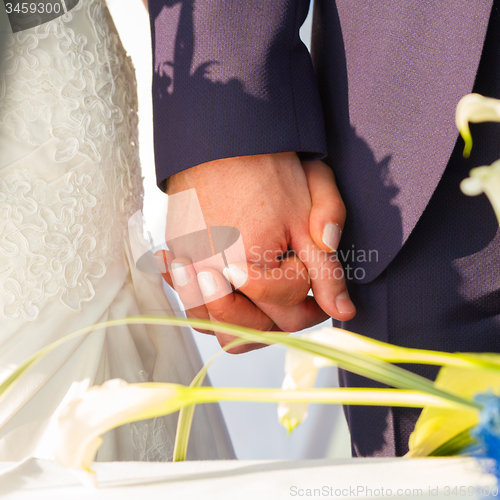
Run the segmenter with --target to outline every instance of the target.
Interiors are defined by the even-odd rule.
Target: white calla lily
[[[283,390],[311,389],[314,386],[318,370],[322,367],[334,364],[325,358],[316,356],[293,349],[287,351],[285,362],[285,377],[282,386]],[[282,402],[278,404],[278,418],[280,423],[286,428],[289,433],[307,417],[308,403],[294,403]]]
[[[60,464],[70,468],[77,473],[86,484],[96,486],[94,471],[89,468],[102,441],[101,435],[112,429],[130,422],[142,420],[175,412],[186,402],[185,387],[174,384],[157,384],[153,383],[129,384],[119,379],[109,380],[101,386],[89,387],[90,382],[88,379],[83,383],[78,384],[71,397],[59,411],[57,441],[55,457]]]
[[[500,160],[498,160],[489,166],[483,166],[475,168],[470,171],[470,177],[463,180],[460,186],[463,193],[470,196],[475,196],[484,193],[488,196],[489,200],[493,207],[500,224]]]
[[[461,404],[415,390],[377,389],[323,389],[299,390],[313,385],[317,369],[331,362],[319,356],[311,356],[303,358],[290,358],[289,362],[302,376],[296,390],[283,391],[274,389],[238,388],[189,387],[167,383],[151,383],[129,384],[119,379],[111,380],[100,386],[89,387],[90,380],[74,384],[58,413],[57,422],[55,459],[62,465],[73,470],[83,483],[89,486],[97,486],[95,475],[90,466],[102,441],[100,436],[109,430],[128,423],[169,414],[189,405],[222,401],[237,401],[286,402],[307,411],[306,403],[389,404],[401,406],[414,406],[463,407]],[[294,425],[293,415],[289,415],[288,420]],[[295,425],[304,419],[299,415]]]
[[[465,142],[464,157],[469,157],[472,146],[472,140],[469,123],[477,123],[489,121],[500,122],[500,100],[485,97],[479,94],[474,93],[464,96],[459,102],[456,109],[456,125],[460,132]]]
[[[365,354],[371,354],[380,358],[389,357],[395,353],[398,348],[337,328],[324,328],[301,335],[300,338],[320,343],[324,345],[337,348]],[[285,376],[282,386],[282,390],[311,389],[314,385],[317,377],[317,373],[320,368],[335,365],[332,361],[320,356],[309,354],[293,348],[287,351],[285,359]],[[281,425],[285,427],[289,434],[298,425],[307,418],[307,403],[278,403],[278,418]]]
[[[57,411],[55,437],[56,447],[55,458],[59,463],[76,471],[85,484],[96,486],[96,480],[90,466],[102,441],[100,436],[109,430],[130,422],[162,416],[193,405],[223,401],[244,401],[279,402],[279,415],[281,423],[290,431],[306,417],[308,403],[348,404],[451,408],[477,410],[482,408],[481,403],[439,387],[429,380],[390,364],[406,362],[481,369],[487,372],[499,372],[500,362],[497,355],[456,354],[399,347],[334,328],[324,328],[298,337],[284,333],[262,332],[209,321],[147,316],[139,316],[114,320],[84,328],[53,343],[31,356],[0,383],[0,399],[40,359],[63,343],[98,328],[126,324],[188,325],[234,335],[246,341],[280,344],[289,347],[285,365],[286,375],[282,389],[200,387],[210,363],[203,368],[189,387],[165,383],[128,384],[122,380],[111,380],[100,386],[90,387],[90,380],[74,384]],[[319,368],[335,364],[345,369],[388,385],[395,389],[342,388],[312,390]],[[184,459],[192,414],[187,410],[179,428],[181,434],[176,437],[177,459]]]
[[[475,360],[469,360],[466,356],[460,357],[446,353],[408,348],[393,345],[344,330],[332,327],[327,327],[304,334],[298,335],[299,338],[344,351],[366,355],[383,361],[395,363],[407,362],[412,363],[445,364],[452,364],[460,366],[470,366]],[[285,376],[282,386],[282,390],[307,390],[313,388],[317,377],[318,370],[325,366],[334,366],[335,362],[325,357],[308,353],[291,347],[287,351],[285,359]],[[278,406],[278,419],[281,425],[285,427],[289,433],[307,417],[308,403],[282,402]]]

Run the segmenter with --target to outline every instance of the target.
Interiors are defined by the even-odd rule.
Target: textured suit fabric
[[[339,326],[402,346],[458,352],[500,352],[500,235],[496,218],[486,197],[465,197],[458,186],[472,167],[491,163],[500,157],[500,124],[480,124],[471,126],[474,142],[471,157],[466,161],[462,156],[463,142],[458,141],[442,178],[429,204],[401,251],[382,274],[370,284],[350,283],[350,293],[359,311],[354,320]],[[350,425],[353,453],[357,456],[404,455],[408,450],[408,440],[420,413],[418,409],[390,408],[346,407],[346,415]],[[500,98],[500,1],[496,0],[494,6],[474,91],[491,97]],[[372,382],[347,372],[341,372],[340,381],[344,386],[377,387]],[[437,374],[436,366],[404,366],[432,380]]]
[[[426,206],[447,164],[458,135],[454,118],[457,101],[472,89],[483,45],[492,3],[484,0],[406,1],[381,0],[364,2],[319,0],[315,4],[312,51],[324,113],[328,148],[327,162],[334,170],[348,213],[341,244],[346,264],[353,263],[351,250],[358,252],[378,251],[378,258],[364,263],[356,262],[359,274],[352,279],[358,282],[370,282],[383,271],[405,242]]]
[[[323,158],[327,151],[322,110],[310,55],[299,37],[299,29],[308,13],[308,1],[284,0],[263,0],[246,2],[215,0],[151,0],[149,4],[154,58],[153,91],[155,151],[158,186],[164,190],[165,179],[175,173],[208,161],[228,157],[289,151],[296,151],[304,159]],[[168,31],[176,28],[175,37]]]
[[[296,150],[303,159],[324,158],[335,173],[348,213],[339,254],[345,265],[359,272],[350,276],[349,289],[359,310],[356,319],[343,326],[351,330],[398,344],[450,350],[498,350],[498,247],[495,221],[485,198],[468,199],[458,191],[458,183],[472,167],[500,158],[498,127],[490,124],[473,127],[475,145],[469,162],[462,160],[453,117],[458,100],[474,88],[493,0],[394,1],[315,0],[312,60],[297,34],[307,12],[309,0],[255,0],[246,2],[215,0],[149,0],[154,54],[153,97],[157,181],[163,190],[168,176],[193,166],[220,158]],[[362,455],[391,455],[403,453],[418,411],[354,408],[347,408],[355,453]],[[492,49],[496,28],[491,26],[475,89],[491,96],[498,96],[499,58]],[[356,376],[343,374],[345,384],[361,384]],[[436,372],[422,368],[429,377]]]

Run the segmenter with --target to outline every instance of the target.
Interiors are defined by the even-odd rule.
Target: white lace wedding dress
[[[174,315],[162,289],[161,275],[141,273],[133,265],[128,234],[128,219],[141,208],[143,191],[138,152],[136,87],[133,67],[123,48],[104,0],[81,0],[73,10],[47,24],[15,34],[9,38],[0,76],[0,380],[31,354],[59,338],[88,325],[138,314]],[[73,383],[89,377],[95,385],[117,376],[130,382],[161,381],[189,384],[202,363],[190,332],[179,328],[137,325],[98,330],[60,347],[36,365],[0,403],[0,460],[20,460],[28,456],[53,457],[53,414]],[[106,433],[96,460],[171,460],[177,419],[176,415],[130,424]],[[197,406],[188,455],[188,459],[235,458],[218,405]]]

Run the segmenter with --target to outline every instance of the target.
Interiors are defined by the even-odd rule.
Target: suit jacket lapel
[[[342,189],[354,192],[349,196],[348,213],[359,213],[346,228],[345,246],[380,250],[378,261],[367,266],[362,282],[371,281],[385,268],[403,245],[423,212],[441,177],[458,137],[454,118],[456,105],[460,98],[472,90],[481,54],[493,0],[423,0],[411,2],[397,0],[354,2],[350,0],[337,0],[338,15],[342,29],[347,75],[350,126],[355,140],[351,140],[341,162],[349,161],[336,171]],[[389,204],[399,209],[400,219],[394,216],[389,224],[379,216],[380,197],[387,196],[387,187],[393,189]],[[376,165],[382,165],[379,172],[367,174],[366,165],[358,163],[360,140],[370,150]],[[372,178],[378,175],[378,182]]]

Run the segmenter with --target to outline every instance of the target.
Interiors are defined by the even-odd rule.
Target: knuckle
[[[318,279],[323,280],[334,280],[339,281],[343,280],[344,276],[344,271],[341,264],[335,254],[334,255],[322,261],[319,266],[318,271],[319,272]]]

